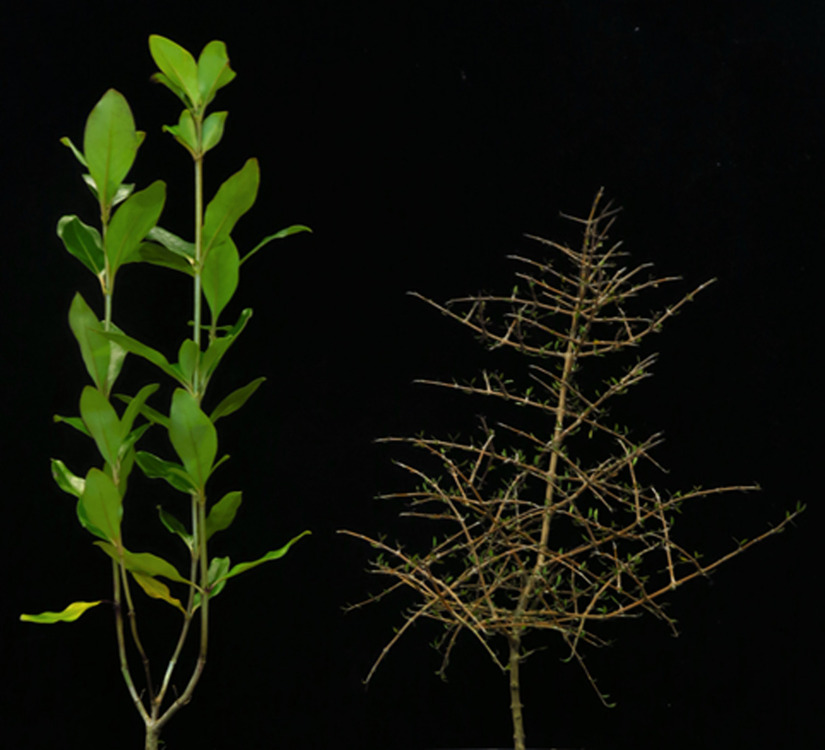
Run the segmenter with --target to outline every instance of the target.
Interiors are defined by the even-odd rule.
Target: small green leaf
[[[225,44],[221,41],[213,40],[206,45],[201,52],[197,63],[199,92],[204,109],[213,99],[218,90],[232,81],[236,76],[235,72],[231,70]]]
[[[191,389],[193,382],[199,359],[199,352],[197,344],[191,339],[186,339],[180,346],[178,354],[178,365],[182,375],[187,385]]]
[[[77,430],[86,436],[90,438],[92,437],[85,425],[80,417],[67,417],[59,415],[53,415],[53,421],[56,423],[65,423]]]
[[[107,474],[96,468],[91,468],[87,474],[83,493],[78,504],[78,516],[82,525],[93,534],[108,541],[119,543],[120,539],[120,528],[122,517],[122,499],[112,480]]]
[[[60,138],[60,143],[64,145],[70,149],[80,164],[88,169],[88,165],[84,155],[80,151],[71,140],[68,136]]]
[[[109,89],[97,103],[87,119],[84,135],[84,155],[92,178],[97,188],[99,200],[102,206],[110,206],[123,180],[133,165],[140,141],[129,105],[123,95],[113,89]]]
[[[188,532],[183,524],[173,515],[158,505],[157,508],[159,515],[161,521],[167,530],[179,536],[187,545],[191,550],[193,541],[193,536]]]
[[[133,192],[135,187],[134,183],[121,183],[112,201],[112,207],[115,207],[125,201]],[[139,132],[137,135],[142,136],[145,134]]]
[[[210,598],[214,598],[222,591],[226,584],[225,580],[222,579],[228,571],[230,566],[230,557],[215,557],[210,562],[208,573],[208,580],[210,588]]]
[[[144,242],[139,245],[135,255],[135,260],[141,262],[167,268],[184,273],[190,276],[194,275],[193,267],[190,263],[162,246],[152,242]]]
[[[195,257],[195,248],[194,244],[186,241],[169,231],[158,226],[155,226],[147,233],[146,238],[161,245],[171,252],[185,260],[191,265]]]
[[[153,424],[157,424],[168,429],[168,417],[144,404],[141,405],[139,410],[141,415],[143,416]],[[134,399],[131,397],[124,394],[115,394],[115,397],[126,404],[130,404]],[[64,418],[62,421],[66,421]]]
[[[202,238],[204,260],[208,255],[212,248],[222,243],[228,238],[239,218],[251,208],[256,199],[260,177],[257,159],[249,159],[239,171],[227,179],[220,187],[217,193],[207,206],[205,213]]]
[[[69,314],[70,327],[79,345],[82,357],[87,370],[94,383],[104,394],[108,394],[120,371],[126,352],[122,347],[111,341],[103,331],[103,326],[78,292],[73,299]],[[112,325],[113,332],[118,330]]]
[[[79,498],[82,496],[85,486],[85,480],[72,473],[60,459],[51,459],[51,470],[53,478],[59,487],[65,492]]]
[[[193,56],[185,49],[169,39],[159,35],[150,35],[149,40],[150,53],[164,77],[156,76],[152,77],[167,85],[171,83],[170,89],[179,96],[187,107],[198,111],[201,106],[201,98],[198,85],[198,67]]]
[[[178,124],[173,126],[163,125],[163,131],[168,132],[194,156],[200,153],[195,125],[193,118],[189,109],[184,109],[181,113]]]
[[[227,582],[222,578],[230,568],[230,557],[214,557],[210,562],[207,575],[209,592],[209,598],[212,599],[222,591]],[[201,596],[200,592],[196,591],[194,597],[194,611],[201,605]]]
[[[97,389],[91,386],[87,386],[83,389],[80,401],[80,413],[84,423],[92,436],[102,457],[113,467],[117,465],[122,440],[120,421],[114,409],[104,395]]]
[[[57,225],[57,232],[68,252],[79,260],[94,274],[98,276],[103,272],[105,264],[101,236],[97,229],[85,224],[75,215],[62,216]]]
[[[110,266],[109,271],[112,279],[121,265],[136,260],[139,246],[150,229],[156,225],[162,211],[165,200],[165,184],[158,179],[144,190],[138,192],[129,197],[117,211],[111,221],[105,239],[105,252]]]
[[[183,385],[187,385],[178,369],[171,365],[163,354],[139,341],[120,332],[110,332],[100,334],[126,351],[140,356],[155,365],[165,373]]]
[[[201,360],[201,375],[207,382],[214,372],[221,360],[237,337],[243,330],[252,314],[251,308],[246,308],[241,313],[238,320],[228,332],[222,337],[216,338],[210,343]]]
[[[68,605],[62,612],[52,612],[48,611],[33,615],[27,614],[21,614],[19,620],[27,622],[46,624],[51,624],[59,622],[72,622],[76,620],[88,610],[102,603],[102,599],[94,602],[78,601]]]
[[[304,232],[313,232],[310,228],[304,225],[293,225],[268,236],[262,240],[248,253],[240,260],[241,265],[266,245],[275,240],[284,238],[297,233]]]
[[[241,504],[243,494],[239,491],[234,491],[228,493],[217,503],[212,507],[206,519],[206,534],[207,540],[213,536],[216,532],[224,530],[230,526],[234,520],[238,509]]]
[[[169,437],[188,474],[196,483],[199,490],[204,488],[211,472],[217,453],[217,433],[213,424],[200,408],[194,396],[181,389],[176,389],[173,395],[170,411]]]
[[[136,396],[128,401],[128,405],[121,420],[121,439],[126,440],[132,429],[135,420],[138,414],[142,412],[146,400],[158,390],[160,384],[148,384],[140,390]]]
[[[266,379],[265,377],[259,377],[247,385],[232,392],[220,402],[210,414],[210,419],[215,422],[220,418],[231,414],[240,409]]]
[[[222,138],[224,131],[225,122],[228,112],[223,111],[210,114],[203,122],[202,131],[202,153],[204,154],[216,146]]]
[[[268,561],[278,559],[285,555],[293,544],[303,537],[311,533],[308,529],[292,539],[280,549],[270,551],[260,558],[254,561],[236,564],[223,576],[218,580],[224,581],[242,573]]]
[[[227,238],[224,242],[214,247],[204,261],[202,273],[202,288],[211,312],[213,322],[217,322],[219,316],[234,294],[237,288],[239,279],[239,257],[237,249],[231,238]]]
[[[166,461],[146,451],[139,451],[136,455],[136,460],[140,468],[148,478],[162,478],[177,490],[189,494],[195,489],[194,481],[187,473],[182,465],[172,462]]]

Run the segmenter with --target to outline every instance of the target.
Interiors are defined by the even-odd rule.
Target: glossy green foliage
[[[146,703],[131,679],[122,634],[128,616],[135,648],[148,664],[136,627],[141,601],[132,590],[176,609],[182,617],[181,646],[190,633],[199,633],[201,655],[206,652],[208,601],[224,589],[227,580],[271,560],[280,559],[307,530],[252,561],[231,566],[227,557],[209,557],[208,542],[215,534],[229,530],[239,513],[243,494],[238,490],[227,492],[217,502],[209,501],[209,480],[228,457],[219,458],[217,421],[239,411],[265,381],[264,376],[213,400],[207,390],[215,372],[251,318],[252,309],[239,309],[233,325],[217,326],[218,319],[232,303],[240,282],[241,253],[231,234],[256,201],[260,179],[259,161],[251,157],[222,183],[210,200],[204,199],[201,168],[204,155],[223,141],[227,112],[205,113],[219,90],[235,78],[223,42],[209,42],[197,58],[169,39],[153,35],[149,41],[150,53],[159,69],[153,78],[171,90],[185,106],[175,125],[163,127],[185,148],[194,161],[196,221],[189,238],[159,226],[166,201],[166,184],[158,179],[143,187],[126,182],[145,134],[137,130],[131,108],[122,94],[110,88],[99,100],[87,118],[80,149],[68,138],[61,139],[85,170],[82,178],[96,202],[96,223],[72,213],[59,219],[56,232],[68,252],[97,279],[101,291],[102,315],[77,292],[70,305],[69,322],[86,375],[78,378],[78,415],[55,417],[55,421],[72,427],[98,457],[93,465],[78,473],[57,457],[51,460],[51,473],[58,487],[75,500],[77,519],[112,567],[119,648],[126,682],[148,728],[163,720],[159,712],[178,657],[169,662],[164,683],[154,686],[147,668]],[[192,280],[193,334],[179,343],[175,353],[164,353],[150,342],[137,339],[115,324],[112,314],[116,275],[133,263],[145,263],[177,271]],[[184,570],[171,561],[180,557],[180,546],[170,557],[126,548],[131,504],[148,502],[129,489],[129,478],[135,467],[150,479],[161,479],[176,491],[168,507],[158,506],[158,528],[163,536],[153,550],[181,543],[190,563]],[[130,354],[148,361],[163,375],[162,382],[127,386],[128,393],[113,393],[125,360]],[[102,601],[75,601],[60,612],[20,615],[23,621],[41,623],[72,622]],[[168,451],[160,456],[139,448],[140,441],[148,430],[164,433]],[[302,224],[271,234],[245,253],[244,260],[272,241],[309,229]],[[142,298],[160,300],[154,289],[139,290]],[[207,326],[200,323],[203,303],[212,317]],[[202,621],[200,629],[188,627],[197,612]],[[188,701],[188,695],[167,708],[172,712]],[[181,494],[189,503],[189,512],[180,512]],[[203,665],[186,684],[190,693]],[[169,321],[176,330],[188,321]]]

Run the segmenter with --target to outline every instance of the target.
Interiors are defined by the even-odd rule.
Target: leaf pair
[[[226,457],[216,463],[218,442],[217,431],[211,419],[201,410],[195,397],[188,391],[178,388],[173,394],[169,417],[157,414],[157,420],[166,426],[172,445],[180,460],[180,464],[162,459],[150,453],[142,451],[137,454],[136,461],[148,478],[162,478],[179,491],[205,497],[205,486],[211,474]],[[136,398],[129,403],[129,409],[138,402]],[[143,404],[138,404],[136,408],[143,409]]]
[[[149,40],[150,53],[161,72],[154,74],[152,79],[168,87],[183,103],[185,107],[198,115],[210,104],[218,90],[232,81],[236,74],[230,67],[225,44],[216,40],[210,42],[205,46],[196,62],[191,53],[171,40],[159,35],[150,35]]]
[[[57,232],[69,253],[76,257],[94,274],[100,279],[105,291],[111,291],[117,271],[124,264],[141,260],[139,252],[142,242],[147,234],[157,223],[165,203],[165,184],[158,179],[145,189],[130,196],[116,212],[108,227],[105,242],[101,239],[100,231],[82,222],[76,215],[63,216],[58,223]]]
[[[206,350],[198,356],[196,344],[188,339],[183,342],[178,353],[179,362],[173,364],[160,352],[136,339],[115,330],[101,334],[109,341],[124,351],[136,354],[150,362],[189,391],[193,391],[193,377],[196,367],[198,374],[197,381],[205,387],[220,362],[232,344],[245,327],[253,311],[248,308],[243,310],[236,323],[222,336],[214,338],[209,344]]]
[[[197,62],[187,50],[168,39],[158,35],[152,35],[149,40],[150,52],[161,72],[155,74],[152,79],[168,87],[182,102],[186,108],[181,112],[177,125],[163,127],[164,131],[169,132],[186,148],[195,160],[199,160],[222,140],[227,112],[214,112],[204,119],[203,114],[218,90],[229,83],[235,76],[229,65],[226,48],[223,42],[213,41],[205,46]]]

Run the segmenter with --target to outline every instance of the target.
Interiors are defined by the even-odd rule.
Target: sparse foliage
[[[533,236],[554,258],[546,262],[518,256],[517,286],[506,295],[479,294],[440,303],[415,295],[470,330],[491,350],[510,350],[527,368],[523,386],[512,376],[485,370],[471,383],[425,380],[417,381],[493,400],[506,407],[509,417],[490,425],[484,418],[476,438],[389,437],[382,442],[410,445],[420,457],[397,463],[416,481],[416,489],[381,496],[405,503],[403,515],[426,521],[437,534],[423,550],[350,531],[343,532],[370,543],[378,552],[370,570],[390,580],[383,592],[355,606],[375,601],[396,590],[413,591],[415,603],[404,612],[405,621],[380,654],[368,676],[368,681],[395,642],[418,620],[433,620],[445,627],[436,644],[443,653],[442,674],[460,634],[470,633],[509,677],[515,748],[525,748],[519,669],[528,652],[524,639],[533,631],[556,632],[606,704],[583,659],[581,647],[606,644],[599,625],[647,612],[676,628],[663,606],[664,596],[685,582],[706,574],[754,544],[782,530],[803,508],[798,507],[772,529],[709,560],[680,543],[674,533],[674,517],[691,501],[725,493],[755,490],[755,486],[737,485],[668,493],[647,482],[650,467],[659,467],[650,452],[663,440],[660,433],[639,440],[607,417],[616,398],[651,375],[655,355],[627,358],[653,333],[712,282],[706,282],[657,313],[637,313],[637,296],[675,280],[671,277],[648,277],[650,264],[624,266],[626,253],[608,238],[618,210],[605,204],[600,190],[586,219],[568,217],[583,227],[580,250]],[[608,354],[621,368],[605,381]]]

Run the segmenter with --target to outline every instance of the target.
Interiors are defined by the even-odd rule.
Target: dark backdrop
[[[285,558],[237,580],[216,600],[210,662],[194,701],[167,727],[169,748],[408,748],[506,746],[511,735],[505,679],[469,639],[457,650],[447,684],[433,676],[439,657],[427,645],[436,632],[421,626],[396,648],[366,691],[360,681],[400,620],[400,601],[345,615],[340,608],[376,585],[363,571],[368,550],[333,532],[342,527],[393,533],[393,509],[372,496],[400,486],[389,452],[371,441],[382,434],[444,431],[467,422],[484,404],[440,397],[412,384],[413,377],[465,375],[483,363],[482,351],[464,332],[405,294],[410,288],[437,298],[509,285],[508,253],[534,251],[522,232],[576,241],[559,211],[583,214],[600,185],[625,208],[614,233],[636,257],[693,284],[718,276],[718,282],[658,337],[657,377],[631,395],[629,414],[640,433],[665,429],[666,488],[759,481],[763,493],[696,506],[684,521],[686,532],[710,546],[757,533],[801,500],[810,506],[796,527],[674,595],[672,609],[683,631],[675,641],[659,622],[642,620],[615,627],[616,646],[590,655],[590,665],[619,707],[603,709],[576,666],[561,663],[553,641],[523,669],[529,744],[596,749],[812,747],[822,703],[821,580],[818,571],[820,405],[813,368],[821,347],[822,149],[825,11],[817,2],[572,2],[302,2],[13,3],[1,12],[3,243],[3,403],[2,617],[0,621],[0,732],[10,748],[139,748],[141,727],[117,671],[110,615],[100,608],[73,625],[26,626],[17,615],[109,595],[109,566],[74,520],[73,502],[50,482],[48,457],[63,457],[79,470],[95,457],[50,415],[74,412],[85,376],[65,318],[75,289],[98,301],[88,273],[62,249],[53,227],[64,212],[95,218],[78,166],[57,140],[65,134],[80,142],[87,112],[109,86],[125,93],[147,138],[131,176],[140,186],[163,177],[171,190],[163,224],[186,235],[191,209],[190,162],[159,126],[176,120],[179,108],[169,92],[149,82],[148,34],[161,33],[196,51],[214,37],[226,41],[237,77],[215,104],[230,111],[225,140],[206,162],[208,191],[255,154],[264,173],[259,201],[235,232],[242,248],[288,223],[307,223],[315,231],[271,247],[249,266],[234,303],[256,311],[214,388],[229,389],[263,373],[270,379],[245,412],[226,420],[221,448],[233,456],[221,481],[246,492],[237,525],[218,542],[236,560],[251,559],[307,527],[314,532]],[[188,289],[162,270],[126,268],[120,276],[116,315],[126,328],[171,353],[185,331]],[[150,501],[132,509],[136,547],[158,527]]]

